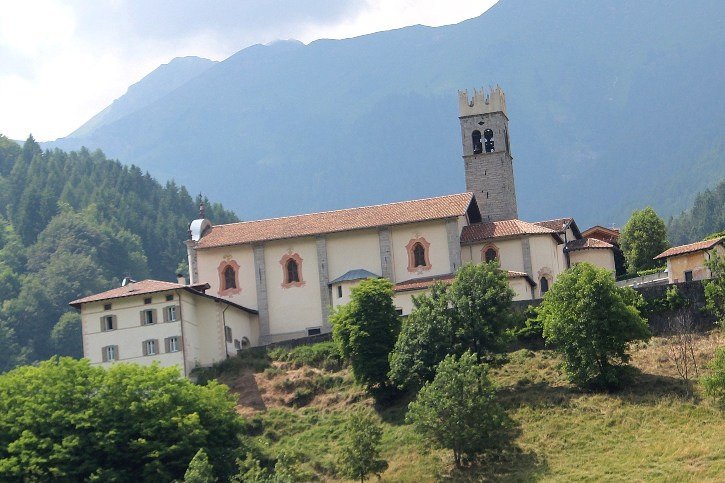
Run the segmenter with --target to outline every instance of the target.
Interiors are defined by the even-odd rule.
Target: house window
[[[177,336],[172,336],[174,337],[169,337],[165,339],[165,348],[167,353],[178,352],[181,350],[180,342],[180,338]]]
[[[406,246],[406,249],[408,253],[408,271],[419,273],[423,271],[431,269],[431,265],[429,255],[429,249],[430,245],[424,238],[420,237],[410,240]]]
[[[118,360],[118,345],[112,345],[110,346],[106,346],[102,348],[102,361],[105,362],[114,361]]]
[[[395,311],[396,315],[401,316],[403,315],[403,309],[401,308],[396,308]]]
[[[337,288],[337,297],[341,299],[343,294],[342,285],[338,285]]]
[[[549,282],[547,278],[545,277],[541,277],[540,280],[540,291],[542,298],[549,289]]]
[[[154,324],[156,321],[156,312],[154,309],[151,309],[147,310],[141,311],[141,324],[143,325],[147,325]]]
[[[166,301],[173,301],[174,297],[174,295],[172,294],[168,294],[170,295],[166,295]]]
[[[167,322],[174,322],[178,320],[177,317],[177,306],[173,305],[174,306],[169,306],[164,308],[164,321]]]
[[[104,304],[103,309],[105,311],[111,310],[112,306],[112,304],[108,303],[110,304]]]
[[[685,281],[688,282],[693,281],[693,272],[691,271],[685,271],[684,273]]]
[[[234,339],[234,345],[235,349],[241,349],[241,341],[238,339]]]
[[[484,247],[481,251],[482,255],[482,261],[489,263],[495,261],[499,261],[499,252],[497,247],[493,244],[489,244]]]
[[[142,343],[142,347],[143,355],[146,356],[155,355],[158,353],[157,350],[157,341],[154,339],[150,339],[152,340],[147,340]]]
[[[230,327],[227,326],[226,325],[224,330],[225,332],[225,340],[227,343],[231,343],[232,341],[232,331]]]
[[[283,271],[283,279],[282,286],[283,288],[296,287],[302,287],[305,283],[302,274],[302,258],[296,253],[291,253],[289,254],[285,254],[280,261]]]
[[[116,320],[115,322],[116,317],[112,315],[107,315],[109,316],[105,316],[101,317],[101,330],[104,331],[108,331],[117,329],[116,324]]]
[[[308,328],[307,331],[307,335],[309,336],[320,335],[321,333],[321,328],[317,327],[318,328]]]
[[[219,279],[219,289],[218,294],[223,296],[236,294],[241,292],[239,281],[239,266],[237,262],[233,260],[223,260],[218,267]]]
[[[151,304],[152,302],[152,298],[145,298],[144,300],[144,304]]]

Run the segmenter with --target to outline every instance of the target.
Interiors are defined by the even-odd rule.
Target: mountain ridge
[[[507,93],[520,218],[532,220],[574,215],[582,225],[622,223],[633,209],[651,203],[666,216],[680,212],[700,192],[725,175],[719,129],[723,119],[719,53],[725,43],[716,19],[723,6],[715,2],[698,2],[698,9],[686,9],[687,2],[639,2],[634,5],[606,1],[573,8],[561,0],[530,3],[503,0],[481,16],[445,27],[414,26],[342,40],[320,39],[307,45],[291,41],[247,47],[131,114],[100,127],[85,137],[67,138],[51,144],[73,150],[82,145],[101,148],[110,156],[140,165],[162,179],[173,179],[223,200],[244,219],[263,218],[440,195],[464,190],[456,90],[499,83]],[[590,203],[592,193],[601,194]]]

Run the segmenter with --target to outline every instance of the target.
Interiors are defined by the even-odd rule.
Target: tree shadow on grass
[[[500,387],[497,392],[498,399],[505,408],[509,409],[523,406],[534,407],[532,408],[558,406],[562,407],[567,406],[572,399],[580,397],[583,393],[570,386],[556,386],[544,381],[534,382],[524,379],[511,386]]]
[[[633,366],[628,366],[625,370],[623,383],[621,388],[609,393],[623,401],[636,404],[656,404],[664,398],[677,397],[687,399],[696,404],[700,402],[700,398],[695,390],[696,379],[687,381],[677,377],[645,373]]]
[[[502,444],[498,448],[480,456],[477,460],[462,468],[455,468],[447,475],[441,475],[443,480],[467,482],[480,481],[531,481],[536,479],[547,472],[549,467],[546,459],[532,451],[526,451],[513,442],[521,435],[521,428],[515,421],[508,419],[508,429],[504,432]]]

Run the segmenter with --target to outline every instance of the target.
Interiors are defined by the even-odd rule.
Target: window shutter
[[[114,352],[115,360],[120,360],[119,349],[118,345],[115,345],[114,348]]]
[[[102,362],[108,362],[108,360],[107,347],[103,347],[102,350]]]
[[[182,336],[178,336],[178,347],[179,351],[183,351],[183,338]]]
[[[156,309],[152,309],[151,311],[152,315],[152,320],[154,324],[157,323],[157,313]]]
[[[147,346],[147,341],[143,341],[145,342],[142,342],[142,352],[143,356],[147,356],[148,355]]]
[[[105,317],[103,315],[100,319],[100,329],[102,332],[106,330],[104,321]]]
[[[163,311],[163,321],[164,323],[169,322],[169,307],[164,307],[162,313]]]
[[[117,316],[115,315],[112,316],[112,321],[113,327],[114,329],[118,329],[117,318]]]
[[[176,305],[176,320],[179,321],[181,320],[181,307],[180,305]]]
[[[170,352],[170,337],[169,339],[168,337],[164,339],[164,350],[166,353]]]
[[[140,325],[145,325],[145,311],[143,310],[141,311],[140,312]]]

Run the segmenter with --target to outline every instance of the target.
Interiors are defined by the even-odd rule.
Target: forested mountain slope
[[[725,3],[718,0],[644,0],[636,1],[503,0],[481,16],[459,24],[435,28],[416,26],[344,40],[319,40],[307,45],[292,41],[249,47],[208,68],[170,92],[111,122],[55,142],[56,146],[100,148],[113,157],[132,161],[162,179],[172,179],[220,199],[245,219],[371,204],[464,191],[456,90],[498,84],[506,91],[520,216],[532,220],[574,215],[580,226],[623,224],[633,209],[650,204],[665,218],[690,206],[696,194],[725,176],[725,158],[721,127],[725,122],[723,78],[725,31],[722,27]]]
[[[55,353],[80,356],[80,329],[75,312],[67,306],[68,302],[80,296],[108,289],[119,284],[124,275],[139,279],[147,277],[173,280],[177,266],[184,261],[188,223],[197,216],[199,199],[194,200],[184,187],[168,181],[164,187],[136,166],[126,166],[106,158],[102,152],[84,150],[67,153],[58,149],[43,152],[31,137],[22,147],[0,135],[0,372],[20,362],[44,359]],[[207,200],[207,216],[219,223],[238,221],[234,214]]]
[[[699,241],[712,234],[725,231],[725,179],[722,179],[712,190],[708,189],[698,194],[692,207],[671,219],[668,224],[668,235],[671,245],[680,245]]]

